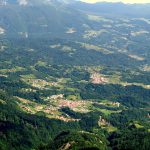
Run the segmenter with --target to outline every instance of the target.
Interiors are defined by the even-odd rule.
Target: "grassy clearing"
[[[22,79],[36,79],[36,76],[33,74],[30,74],[26,75],[21,75]]]
[[[85,34],[83,36],[84,39],[90,39],[95,38],[99,36],[104,33],[108,33],[108,31],[104,29],[100,29],[102,30],[89,30],[85,31]]]
[[[113,23],[113,21],[109,19],[96,15],[88,15],[88,19],[93,21],[100,22],[106,22]]]
[[[136,123],[134,124],[136,128],[143,128],[145,127],[137,123]]]
[[[15,68],[7,69],[2,69],[1,68],[0,73],[14,73],[20,71],[25,71],[26,69],[25,68],[16,66]]]
[[[118,130],[116,127],[112,126],[108,126],[106,127],[101,127],[104,129],[108,131],[109,133],[114,132]]]
[[[122,111],[120,110],[114,111],[112,110],[104,109],[93,107],[92,110],[101,112],[107,116],[112,114],[113,113],[120,113]]]
[[[113,52],[108,50],[108,49],[103,48],[100,46],[95,45],[86,43],[80,43],[82,47],[87,49],[88,50],[93,50],[101,52],[105,54],[112,54]],[[93,34],[94,34],[94,33],[93,32]]]
[[[110,76],[107,76],[108,80],[108,83],[111,84],[118,84],[124,86],[130,86],[135,85],[136,86],[140,86],[146,89],[150,89],[150,85],[146,85],[142,83],[135,83],[137,82],[130,83],[121,81],[121,76],[118,74],[114,74]]]

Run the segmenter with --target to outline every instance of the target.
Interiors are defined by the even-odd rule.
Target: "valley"
[[[42,0],[34,1],[35,0],[28,1],[4,0],[0,2],[0,150],[70,150],[81,150],[85,149],[100,150],[149,150],[150,146],[149,142],[150,136],[150,49],[150,19],[148,15],[150,12],[150,5],[129,5],[121,3],[98,3],[93,5],[81,2],[57,0],[53,1]]]

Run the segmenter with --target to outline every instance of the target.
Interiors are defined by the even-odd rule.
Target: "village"
[[[94,84],[104,84],[108,83],[108,79],[104,77],[97,73],[93,73],[90,78],[91,78],[91,82]]]
[[[23,79],[23,80],[34,87],[38,88],[39,89],[47,89],[49,85],[50,86],[56,86],[59,84],[56,82],[48,82],[44,80],[40,79],[34,79],[30,78],[32,79]]]

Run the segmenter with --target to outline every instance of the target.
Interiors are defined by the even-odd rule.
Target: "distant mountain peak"
[[[29,1],[30,0],[0,0],[0,5],[14,4],[25,5],[27,5]]]
[[[21,5],[27,5],[28,4],[28,0],[18,0],[18,3]]]
[[[67,4],[73,3],[77,1],[78,0],[58,0],[59,2]]]
[[[23,6],[30,5],[36,5],[39,4],[37,5],[42,4],[59,4],[57,3],[62,4],[60,3],[65,4],[71,4],[77,1],[78,0],[0,0],[0,6],[5,6],[9,4],[14,4]]]

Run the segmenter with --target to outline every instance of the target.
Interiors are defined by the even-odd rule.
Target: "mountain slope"
[[[134,17],[144,17],[149,18],[150,8],[150,4],[125,4],[120,2],[120,3],[101,2],[99,3],[90,4],[82,2],[76,2],[70,5],[80,10],[86,11],[88,12],[92,12],[98,14],[98,13],[101,14],[110,15],[110,14],[115,17],[115,16],[119,16]]]
[[[22,36],[26,36],[26,34],[33,36],[36,34],[36,36],[40,35],[47,36],[55,35],[56,36],[63,35],[67,32],[68,28],[77,28],[78,32],[79,31],[83,29],[78,27],[81,27],[85,19],[85,17],[79,12],[75,10],[68,8],[67,5],[58,1],[40,1],[42,0],[36,1],[33,0],[28,2],[27,5],[22,6],[17,3],[12,4],[12,2],[9,3],[5,6],[1,6],[0,13],[1,18],[0,19],[0,26],[5,29],[6,36],[7,35],[14,37],[12,36],[18,36],[18,35]],[[81,17],[76,17],[79,16]]]

